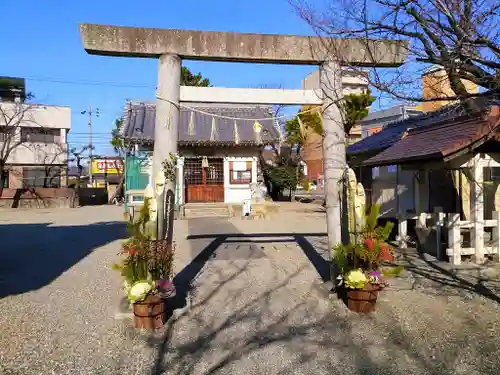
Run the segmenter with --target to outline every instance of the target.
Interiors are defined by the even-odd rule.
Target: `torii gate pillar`
[[[341,68],[338,62],[334,61],[325,61],[320,67],[320,85],[323,96],[323,129],[324,133],[322,145],[323,151],[323,161],[326,199],[325,199],[327,215],[328,241],[329,248],[331,249],[341,241],[345,243],[349,238],[349,233],[342,231],[342,228],[347,229],[347,225],[341,225],[345,219],[346,213],[342,208],[343,200],[340,198],[344,196],[343,185],[339,183],[343,177],[346,166],[345,139],[345,133],[341,114],[336,101],[342,98],[342,85]]]
[[[153,160],[153,182],[164,174],[162,162],[171,161],[170,154],[177,154],[179,111],[180,84],[181,70],[181,60],[179,56],[172,54],[164,54],[159,57],[157,94],[155,121],[155,145],[161,145],[161,147],[154,147]],[[155,192],[158,208],[157,226],[158,230],[158,238],[165,238],[172,239],[173,231],[173,217],[175,201],[175,182],[167,179],[162,193]],[[169,217],[165,219],[165,212]]]

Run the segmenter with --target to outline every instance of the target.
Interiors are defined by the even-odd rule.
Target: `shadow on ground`
[[[305,283],[301,276],[308,268],[304,264],[259,290],[248,284],[241,284],[241,279],[247,280],[252,271],[252,261],[266,256],[261,250],[262,245],[272,241],[265,238],[273,237],[272,242],[296,242],[322,279],[328,279],[329,267],[324,255],[306,237],[321,237],[324,233],[261,233],[245,234],[227,228],[216,234],[189,234],[190,241],[204,240],[208,242],[194,258],[175,278],[178,294],[177,306],[184,306],[195,281],[208,269],[202,280],[204,288],[190,303],[189,311],[179,318],[170,320],[162,337],[151,337],[149,343],[158,355],[150,375],[165,374],[227,374],[244,373],[289,374],[293,373],[314,374],[374,374],[395,375],[411,373],[420,374],[455,374],[457,369],[474,368],[483,374],[495,374],[499,363],[496,354],[499,345],[482,346],[479,340],[472,340],[468,332],[456,334],[439,345],[433,337],[428,337],[399,323],[400,318],[390,307],[374,316],[358,316],[336,305],[326,308],[311,287],[309,298],[286,299],[276,312],[276,302],[290,294],[294,284]],[[227,243],[248,245],[250,249],[240,253],[233,247],[233,254],[224,251]],[[480,346],[484,352],[479,358],[469,358]],[[482,332],[471,321],[470,325],[476,332]],[[221,260],[219,268],[208,265]],[[470,364],[467,368],[460,365],[462,360]]]
[[[38,289],[50,283],[97,248],[118,239],[125,238],[126,234],[125,224],[121,222],[101,222],[96,224],[77,226],[51,226],[51,223],[29,224],[12,224],[0,225],[0,298],[12,295],[17,295]]]
[[[228,304],[244,298],[250,285],[246,285],[242,288],[234,288],[233,286],[241,275],[250,272],[249,267],[252,260],[266,258],[263,248],[264,244],[289,243],[296,242],[323,281],[329,280],[329,262],[320,255],[306,238],[308,236],[326,236],[326,233],[241,233],[227,220],[212,220],[203,222],[199,219],[190,221],[189,233],[197,233],[201,227],[206,234],[188,234],[187,240],[208,242],[199,253],[193,255],[193,260],[173,278],[177,293],[175,298],[167,302],[171,310],[182,308],[189,304],[189,313],[202,310],[215,302],[224,288],[230,288]],[[234,324],[252,324],[265,316],[272,316],[269,306],[273,295],[289,285],[296,278],[300,275],[305,268],[301,267],[283,280],[276,279],[276,284],[273,288],[262,290],[260,294],[232,312],[225,322],[216,328],[211,324],[206,324],[201,317],[192,317],[199,322],[199,332],[194,340],[176,348],[176,360],[167,359],[172,350],[170,346],[175,334],[175,321],[170,321],[163,337],[159,342],[153,338],[148,342],[157,349],[158,356],[150,374],[172,373],[172,363],[176,361],[177,374],[189,374],[196,373],[196,366],[202,358],[206,350],[210,350],[216,337],[225,330],[231,330]],[[224,270],[215,270],[217,282],[214,288],[195,301],[188,301],[188,296],[192,290],[194,282],[203,272],[209,261],[224,261]],[[248,348],[241,348],[212,367],[206,374],[216,373],[230,363],[244,355],[246,351],[265,345],[266,336],[262,331],[260,340],[253,340]],[[257,304],[260,311],[249,312],[245,310]],[[266,327],[266,334],[272,334],[274,325]],[[296,335],[291,333],[277,341],[284,341]],[[211,225],[218,229],[217,234],[210,233]],[[278,317],[282,323],[289,315]],[[265,327],[264,320],[257,324]],[[233,349],[238,345],[228,344]],[[230,267],[234,271],[227,271]]]
[[[449,264],[445,262],[441,262],[425,253],[412,249],[406,249],[401,252],[400,261],[403,265],[414,277],[416,285],[427,287],[427,291],[434,294],[447,296],[454,295],[465,297],[472,295],[476,295],[481,296],[497,303],[500,303],[500,287],[499,272],[496,272],[496,278],[491,278],[484,272],[485,267],[474,266],[458,268],[454,268]]]

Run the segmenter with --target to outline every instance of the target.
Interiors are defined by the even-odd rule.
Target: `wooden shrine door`
[[[223,158],[208,158],[208,167],[202,167],[202,158],[196,158],[190,159],[186,158],[184,165],[184,176],[186,203],[205,202],[224,202],[224,191]]]

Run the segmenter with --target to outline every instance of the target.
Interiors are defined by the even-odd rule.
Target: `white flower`
[[[144,281],[146,280],[142,281],[139,281],[134,283],[130,288],[128,292],[128,297],[130,302],[133,303],[144,300],[147,296],[149,292],[153,289],[154,285],[149,281]]]

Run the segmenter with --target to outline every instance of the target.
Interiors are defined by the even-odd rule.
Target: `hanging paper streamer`
[[[234,121],[234,141],[236,145],[238,145],[240,141],[239,137],[238,126],[236,121]]]
[[[305,138],[306,134],[306,129],[304,124],[300,118],[300,116],[297,116],[297,118],[299,126],[299,130],[302,138]]]
[[[195,125],[194,120],[194,111],[191,111],[190,115],[190,119],[188,127],[188,134],[189,136],[193,136],[196,135]]]
[[[210,141],[215,141],[218,136],[218,132],[216,126],[216,121],[214,116],[212,119],[212,125],[211,130]]]
[[[261,144],[262,142],[261,134],[262,130],[262,125],[258,122],[256,121],[253,126],[253,128],[255,135],[255,139],[257,144]]]
[[[202,168],[208,168],[209,166],[208,160],[207,156],[203,156],[202,159]]]

